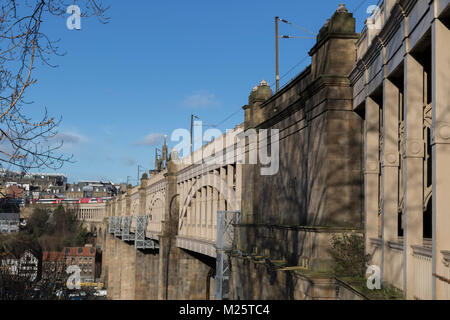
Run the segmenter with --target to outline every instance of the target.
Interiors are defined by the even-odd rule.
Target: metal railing
[[[123,223],[122,236],[122,240],[127,241],[135,240],[134,239],[130,233],[131,222],[133,217],[131,216],[126,216],[122,218]]]
[[[121,226],[122,218],[121,216],[117,216],[114,221],[115,223],[114,231],[114,235],[117,237],[120,237],[121,235]]]
[[[229,280],[231,275],[229,262],[226,256],[226,251],[230,251],[232,249],[234,234],[234,225],[240,223],[241,217],[241,211],[217,211],[217,224],[216,249],[216,266],[215,289],[215,298],[219,300],[228,299],[229,297]]]
[[[147,215],[143,215],[145,216],[136,216],[135,241],[135,248],[138,249],[158,249],[159,247],[158,243],[155,241],[151,239],[147,239],[146,234],[148,219]]]
[[[413,246],[414,254],[413,252],[414,262],[414,298],[421,300],[432,300],[432,283],[433,279],[432,274],[432,255],[431,248],[425,247]]]
[[[442,251],[443,258],[443,262],[445,267],[444,271],[442,275],[437,275],[437,286],[439,293],[437,297],[438,299],[443,300],[450,300],[450,252],[448,251]]]

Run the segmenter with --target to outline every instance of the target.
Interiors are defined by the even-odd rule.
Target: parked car
[[[76,293],[71,293],[73,294],[69,294],[69,300],[83,300],[82,296],[80,294]]]
[[[94,296],[99,297],[106,297],[107,295],[107,290],[97,290],[94,294]]]

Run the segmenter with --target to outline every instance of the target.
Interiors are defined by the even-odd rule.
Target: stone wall
[[[293,270],[285,269],[280,269],[272,270],[262,261],[253,261],[249,258],[232,257],[232,280],[234,284],[232,287],[231,298],[235,300],[327,300],[336,298],[336,284],[333,278],[328,276],[320,276],[316,275],[306,276]]]
[[[242,211],[243,221],[238,227],[236,246],[240,251],[261,255],[274,260],[285,260],[291,266],[306,264],[309,269],[319,270],[329,268],[331,261],[328,251],[330,237],[336,233],[362,231],[362,185],[362,120],[352,109],[352,91],[348,77],[356,58],[355,42],[358,36],[355,32],[355,21],[352,14],[340,8],[324,26],[317,37],[317,43],[310,52],[312,64],[280,91],[272,95],[270,88],[263,82],[251,92],[248,104],[245,108],[245,129],[279,129],[279,173],[265,176],[260,173],[261,165],[245,165],[243,171]]]

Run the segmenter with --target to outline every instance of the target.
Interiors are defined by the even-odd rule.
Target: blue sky
[[[218,124],[235,112],[233,117],[221,125],[220,129],[232,128],[243,121],[243,111],[239,109],[247,103],[248,95],[252,88],[264,78],[272,85],[274,81],[274,16],[279,16],[316,33],[343,0],[300,1],[274,0],[216,1],[210,0],[180,1],[136,0],[132,1],[104,0],[112,5],[107,14],[112,20],[105,25],[92,18],[82,20],[82,30],[72,32],[66,28],[66,18],[53,18],[42,25],[52,39],[60,39],[60,47],[68,53],[51,61],[59,67],[54,68],[38,65],[33,76],[39,81],[26,95],[35,102],[34,108],[47,107],[51,115],[64,117],[59,134],[66,141],[62,151],[74,155],[76,163],[66,165],[58,171],[66,174],[70,181],[103,179],[118,182],[126,181],[128,175],[136,184],[137,164],[152,170],[154,163],[155,143],[159,143],[163,134],[170,135],[175,128],[190,128],[190,114],[197,114],[205,123]],[[316,41],[310,39],[280,39],[280,74],[282,75],[304,58]],[[356,15],[359,32],[366,17],[366,8],[378,1],[349,0],[344,3],[350,11],[358,7]],[[310,37],[308,33],[288,25],[280,24],[280,34]],[[282,83],[292,78],[309,64],[311,60],[307,59],[283,79]]]

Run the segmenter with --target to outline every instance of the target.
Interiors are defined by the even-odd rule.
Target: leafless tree
[[[64,288],[68,277],[66,270],[66,265],[64,259],[60,259],[56,261],[52,261],[41,263],[42,275],[38,275],[37,266],[30,264],[33,267],[28,266],[26,261],[19,256],[15,256],[9,253],[3,252],[0,256],[0,300],[51,300],[59,298],[56,295],[57,290]]]
[[[76,4],[81,8],[81,17],[95,17],[102,23],[107,23],[109,18],[105,17],[104,13],[108,8],[103,6],[100,0],[24,0],[20,1],[12,0],[3,0],[0,4],[0,164],[19,168],[25,171],[30,169],[39,168],[59,169],[65,162],[72,161],[72,156],[65,155],[60,151],[63,141],[56,142],[54,138],[57,134],[57,130],[61,122],[61,118],[57,119],[48,115],[46,109],[42,110],[42,116],[37,120],[31,115],[37,112],[32,110],[33,102],[25,98],[27,90],[37,82],[32,75],[38,60],[49,67],[57,67],[51,64],[52,56],[64,54],[58,46],[58,40],[51,40],[41,29],[44,22],[56,17],[69,16],[66,12],[68,6]]]

